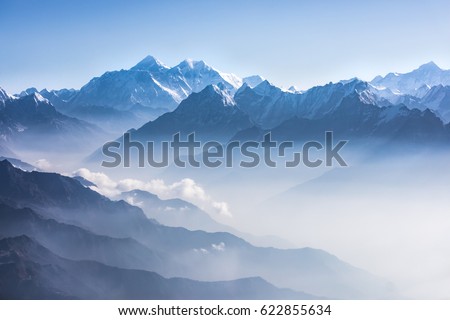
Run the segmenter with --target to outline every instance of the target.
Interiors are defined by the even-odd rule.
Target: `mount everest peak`
[[[194,92],[199,92],[209,85],[221,83],[225,84],[226,88],[232,92],[238,89],[242,84],[242,79],[232,74],[223,73],[211,67],[202,60],[198,61],[187,59],[170,68],[152,56],[147,56],[137,64],[129,70],[111,71],[105,73],[101,76],[93,79],[87,84],[71,99],[70,104],[78,106],[97,106],[110,107],[120,110],[129,110],[135,108],[146,108],[163,110],[171,111],[184,99]]]

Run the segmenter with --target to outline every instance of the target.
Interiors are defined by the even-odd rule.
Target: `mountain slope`
[[[115,268],[91,261],[74,261],[61,258],[27,236],[0,239],[0,298],[5,299],[65,299],[69,298],[84,299],[306,299],[312,296],[288,290],[277,289],[260,278],[249,278],[226,282],[201,282],[178,278],[166,279],[156,273],[144,271]]]
[[[218,141],[227,141],[237,131],[251,126],[251,122],[246,114],[236,107],[233,99],[224,87],[212,85],[207,87],[199,93],[193,93],[186,99],[172,112],[163,115],[154,121],[149,122],[137,130],[132,133],[132,137],[140,141],[159,140],[171,141],[172,136],[179,132],[182,136],[195,132],[197,138],[200,139],[206,138]]]
[[[180,227],[195,231],[200,230],[210,232],[227,232],[239,237],[249,242],[254,245],[261,246],[274,246],[275,243],[282,247],[286,246],[287,242],[276,237],[260,237],[241,232],[227,225],[219,223],[215,220],[207,213],[191,203],[177,198],[164,200],[160,199],[157,195],[141,190],[132,190],[130,191],[121,193],[120,198],[133,205],[137,206],[143,210],[147,217],[154,219],[164,225],[174,227]]]
[[[121,198],[129,203],[140,207],[148,217],[157,221],[167,226],[178,227],[182,227],[191,230],[201,230],[210,232],[231,231],[231,228],[221,224],[212,219],[208,214],[196,206],[190,203],[180,199],[174,199],[162,200],[157,195],[141,190],[134,190],[127,192],[123,192],[120,196]]]
[[[13,237],[26,234],[36,240],[50,250],[62,257],[73,260],[90,260],[121,268],[146,270],[153,271],[166,275],[168,270],[176,270],[176,264],[162,252],[156,252],[149,249],[132,238],[114,238],[106,236],[102,236],[72,225],[60,223],[52,219],[45,219],[32,210],[27,208],[21,209],[14,208],[0,202],[0,234],[6,237]]]
[[[257,141],[262,139],[263,135],[270,131],[273,139],[280,141],[300,141],[304,142],[312,139],[322,141],[325,131],[332,131],[336,139],[351,139],[352,146],[369,141],[383,141],[391,143],[402,143],[426,146],[439,145],[450,146],[450,136],[443,122],[436,113],[428,109],[421,110],[417,109],[409,109],[403,105],[380,107],[376,103],[366,99],[365,92],[350,91],[348,95],[337,94],[334,98],[325,99],[323,105],[330,109],[319,107],[323,113],[319,118],[315,110],[310,114],[312,118],[301,116],[293,116],[269,130],[263,130],[259,127],[255,127],[238,132],[231,140],[247,141],[252,139]],[[299,106],[304,105],[299,101]]]
[[[424,105],[432,110],[436,111],[441,117],[444,120],[448,123],[450,120],[450,85],[445,86],[441,85],[438,85],[433,87],[421,98],[420,102]]]
[[[269,129],[277,125],[283,121],[291,117],[295,114],[298,103],[299,96],[291,93],[285,92],[278,88],[272,85],[266,80],[252,88],[245,83],[237,92],[234,98],[240,110],[247,114],[253,123],[259,127],[266,129]]]
[[[11,98],[7,92],[3,89],[0,86],[0,107],[1,109],[4,105],[5,101]]]
[[[18,159],[14,158],[0,156],[0,161],[6,160],[10,163],[15,167],[18,168],[23,171],[37,171],[38,169],[34,166],[28,163],[22,161]]]
[[[264,79],[258,75],[252,75],[254,76],[249,76],[242,79],[243,83],[243,84],[247,84],[249,87],[253,88],[257,86],[265,80],[266,79]]]
[[[256,140],[261,140],[264,133],[271,131],[274,138],[280,141],[306,141],[310,139],[323,139],[325,131],[333,131],[334,135],[343,139],[350,139],[354,142],[364,139],[383,139],[390,141],[427,144],[438,143],[449,143],[450,137],[446,131],[443,121],[439,118],[440,112],[432,112],[421,102],[417,102],[421,109],[411,109],[401,105],[392,105],[369,84],[357,79],[348,81],[316,87],[300,94],[285,92],[265,82],[252,89],[244,86],[235,94],[236,107],[246,112],[256,125],[236,133],[232,140],[236,139],[241,141]],[[438,87],[423,98],[434,102],[434,109],[445,110],[446,98],[446,87]]]
[[[434,62],[429,62],[410,72],[402,74],[398,73],[389,73],[384,77],[378,76],[371,81],[371,84],[380,88],[388,88],[392,91],[419,97],[423,95],[424,86],[432,87],[438,85],[450,85],[450,70],[443,70],[437,66]]]
[[[60,112],[64,113],[65,111],[68,107],[67,105],[70,100],[74,97],[78,90],[70,89],[50,90],[44,89],[39,92],[39,94],[45,98]]]
[[[34,93],[20,98],[12,98],[5,101],[4,106],[0,111],[0,133],[7,144],[12,147],[35,149],[43,148],[52,149],[58,149],[77,148],[88,145],[92,146],[99,142],[104,135],[101,129],[95,126],[80,120],[66,116],[60,113],[44,98],[38,93]]]

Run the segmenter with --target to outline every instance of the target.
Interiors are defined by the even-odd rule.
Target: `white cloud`
[[[92,189],[108,197],[117,197],[121,192],[125,192],[137,189],[149,192],[155,194],[163,199],[179,198],[192,203],[208,213],[231,217],[233,217],[226,202],[219,202],[214,200],[211,196],[207,194],[205,190],[192,179],[186,178],[171,184],[166,183],[161,179],[154,179],[147,182],[135,179],[125,179],[115,182],[104,173],[92,172],[85,167],[74,172],[74,175],[78,175],[94,183],[98,187],[92,187]]]
[[[110,179],[106,174],[102,173],[92,172],[86,168],[82,168],[73,173],[73,175],[78,175],[95,184],[98,187],[92,187],[90,188],[108,197],[113,197],[117,196],[121,193],[117,188],[117,183]]]
[[[124,200],[130,204],[138,207],[143,208],[143,202],[136,201],[134,197],[129,196],[124,199]]]
[[[220,242],[219,244],[213,244],[211,245],[214,250],[222,252],[223,251],[225,251],[225,248],[226,246],[224,242]]]
[[[48,160],[44,159],[39,159],[34,163],[37,168],[41,170],[47,171],[51,169],[52,167],[51,163]]]
[[[214,209],[216,209],[219,214],[222,215],[230,217],[232,216],[230,211],[229,210],[228,204],[225,202],[213,202],[212,205]]]
[[[203,248],[199,248],[201,249],[192,249],[195,251],[193,252],[205,254],[209,254],[209,251]]]

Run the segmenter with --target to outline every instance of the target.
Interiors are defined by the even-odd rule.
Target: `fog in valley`
[[[220,224],[229,226],[243,234],[245,239],[257,245],[285,248],[311,247],[324,250],[353,265],[392,282],[401,298],[449,298],[450,274],[450,222],[448,218],[450,202],[447,192],[450,175],[449,153],[425,150],[410,152],[407,148],[403,153],[401,146],[390,152],[351,148],[351,144],[344,154],[349,167],[340,166],[312,168],[301,166],[294,168],[269,168],[263,165],[251,169],[237,168],[190,168],[182,169],[172,166],[164,169],[146,168],[120,168],[108,169],[68,154],[24,153],[20,155],[21,159],[48,171],[56,171],[68,175],[79,175],[97,185],[93,189],[113,199],[119,199],[121,193],[137,189],[148,191],[164,199],[178,198],[194,204]],[[143,205],[128,196],[127,202],[139,206]]]

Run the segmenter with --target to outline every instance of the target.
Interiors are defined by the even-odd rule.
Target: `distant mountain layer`
[[[195,131],[198,139],[225,142],[235,138],[240,140],[257,139],[270,130],[281,139],[306,140],[323,136],[323,131],[331,130],[344,139],[381,139],[391,142],[425,144],[429,142],[449,144],[450,124],[450,86],[446,85],[449,71],[442,70],[433,63],[426,64],[409,73],[378,77],[370,83],[355,79],[315,87],[303,92],[280,89],[257,75],[242,80],[220,72],[202,62],[187,60],[172,68],[167,67],[152,57],[147,57],[133,68],[109,73],[94,79],[79,91],[71,90],[42,91],[38,94],[35,88],[28,89],[15,98],[0,89],[0,152],[11,157],[15,147],[46,148],[87,146],[100,146],[104,141],[101,130],[87,123],[65,115],[69,114],[90,121],[119,134],[137,124],[143,125],[136,130],[131,130],[132,137],[141,141],[171,139],[174,134],[179,132],[185,135]],[[162,111],[149,106],[167,98],[174,110],[157,117]],[[92,106],[84,100],[97,92],[99,98],[107,100]],[[138,94],[140,98],[132,98],[134,105],[130,106],[128,93],[124,95],[123,90]],[[148,91],[153,86],[160,88]]]
[[[191,230],[201,230],[209,232],[228,232],[246,240],[253,244],[261,246],[273,246],[275,242],[285,248],[287,242],[276,237],[260,237],[241,232],[227,225],[222,224],[213,219],[210,215],[196,206],[186,201],[177,198],[162,200],[157,195],[138,189],[127,192],[123,192],[119,197],[133,205],[135,205],[142,209],[148,218],[154,219],[164,225],[174,227],[182,227]],[[85,180],[81,183],[86,186],[91,186]],[[78,180],[80,177],[73,177]]]
[[[394,293],[390,291],[388,283],[350,265],[323,251],[308,248],[286,250],[256,247],[229,233],[211,233],[164,226],[146,217],[142,210],[123,201],[114,202],[85,187],[76,180],[53,173],[25,172],[14,167],[5,160],[0,163],[0,234],[7,237],[15,237],[26,234],[59,256],[74,260],[95,260],[97,264],[83,264],[67,270],[62,266],[62,270],[68,272],[55,275],[53,282],[46,278],[41,283],[56,286],[78,277],[77,268],[84,271],[79,287],[64,291],[66,295],[79,296],[78,289],[84,292],[85,276],[92,275],[93,270],[100,270],[106,277],[112,269],[103,269],[97,263],[105,264],[117,268],[138,269],[160,273],[165,277],[180,277],[206,281],[233,280],[239,278],[260,277],[281,288],[289,288],[298,292],[305,292],[317,296],[344,298],[391,297]],[[50,268],[45,277],[54,269],[60,270],[61,262],[53,262],[54,257],[45,258],[48,254],[41,253],[39,247],[34,254],[45,260],[31,260],[29,270]],[[30,259],[12,263],[9,271],[13,280],[22,275],[20,265],[28,263]],[[131,274],[129,283],[140,283],[142,273]],[[203,291],[192,288],[192,298]],[[254,292],[254,297],[262,297]],[[166,297],[162,292],[158,297]],[[103,298],[111,298],[107,293]],[[113,274],[120,278],[121,274]]]
[[[157,221],[167,226],[178,227],[183,227],[190,230],[201,230],[210,232],[231,231],[232,229],[215,221],[205,212],[196,206],[190,203],[180,199],[174,199],[162,200],[157,195],[141,190],[133,190],[128,192],[123,192],[120,196],[121,198],[129,203],[140,207],[148,217]]]
[[[62,114],[56,110],[52,104],[38,93],[33,93],[19,98],[10,97],[3,102],[3,106],[0,109],[0,137],[6,147],[15,148],[39,149],[44,148],[48,150],[63,149],[74,149],[91,144],[99,143],[104,135],[103,131],[99,128],[91,124]]]
[[[442,70],[433,62],[429,62],[410,72],[402,74],[398,73],[388,73],[385,77],[379,76],[375,77],[371,82],[372,85],[390,89],[392,92],[397,93],[406,94],[414,96],[421,96],[431,87],[439,85],[450,86],[450,70]]]
[[[49,101],[55,108],[60,109],[58,108],[64,109],[67,103],[77,92],[77,90],[73,89],[48,90],[46,89],[39,91],[33,87],[25,90],[20,93],[16,97],[22,98],[28,95],[32,95],[36,93],[40,94],[43,97]]]
[[[417,108],[423,110],[428,108],[434,111],[446,122],[450,122],[450,106],[448,97],[450,89],[450,70],[443,70],[434,63],[430,62],[410,72],[402,74],[400,73],[389,73],[384,77],[378,76],[371,81],[372,91],[380,97],[385,99],[391,104],[404,104],[410,108]]]

